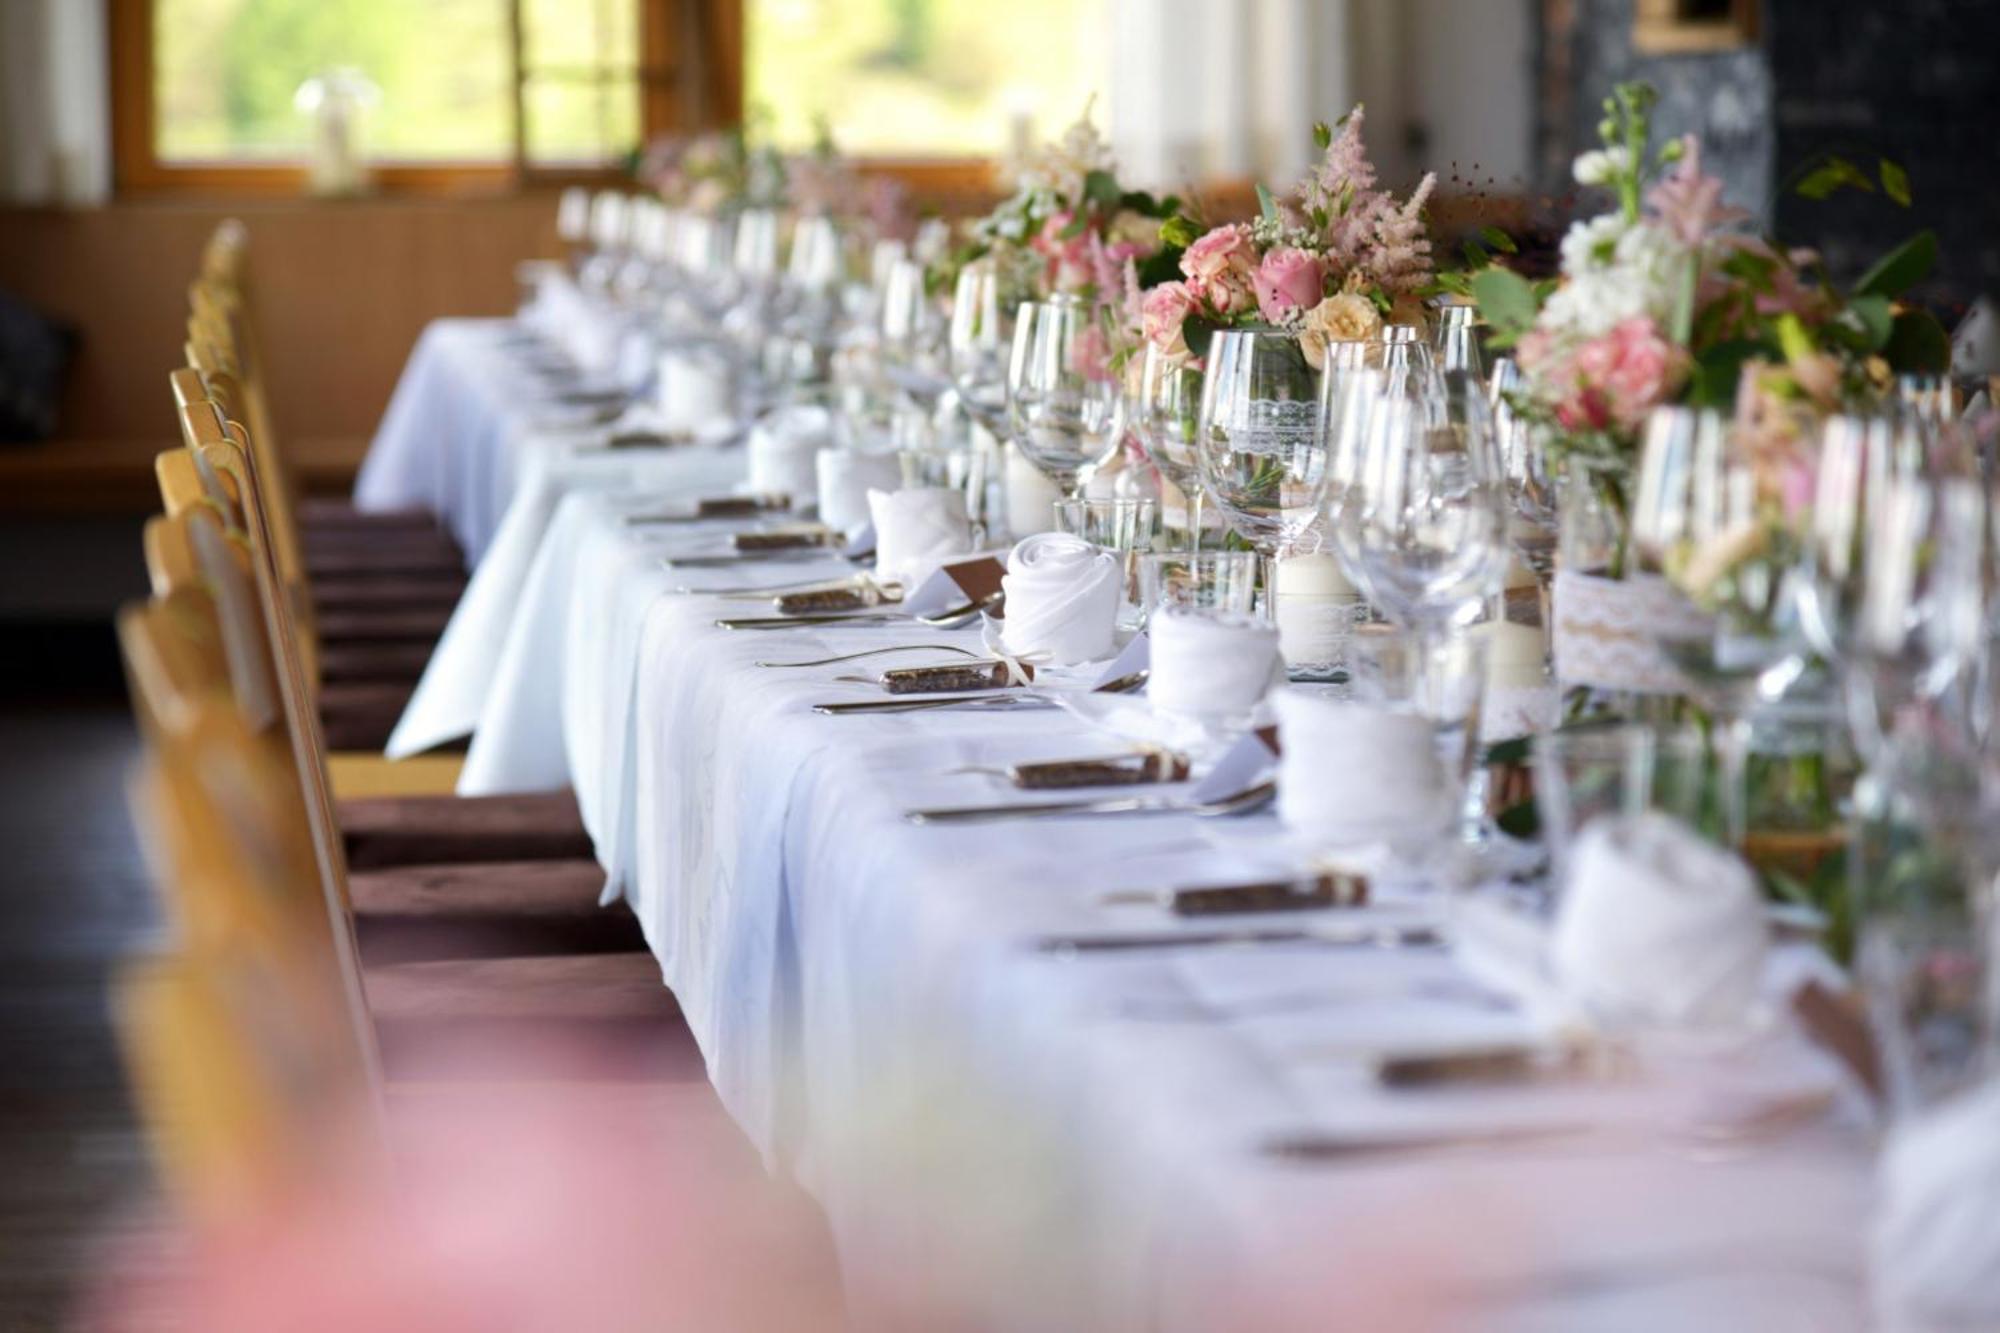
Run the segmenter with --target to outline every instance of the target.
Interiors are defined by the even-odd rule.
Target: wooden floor
[[[109,634],[83,635],[85,658],[73,662],[68,639],[50,649],[11,633],[0,636],[0,804],[0,1330],[59,1328],[108,1227],[149,1189],[148,1168],[126,1096],[106,1009],[106,977],[114,959],[144,945],[160,925],[125,808],[123,783],[138,743],[109,657]]]

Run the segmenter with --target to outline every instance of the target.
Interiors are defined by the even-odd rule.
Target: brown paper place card
[[[1004,561],[1000,557],[987,556],[945,565],[942,571],[963,591],[967,603],[976,603],[989,596],[1000,592],[1005,571]]]
[[[1802,1028],[1813,1041],[1839,1060],[1876,1101],[1881,1099],[1883,1091],[1879,1054],[1861,1008],[1853,994],[1842,994],[1816,980],[1809,980],[1792,994],[1791,1007]]]

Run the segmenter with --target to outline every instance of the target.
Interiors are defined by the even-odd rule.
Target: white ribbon
[[[1021,540],[1008,555],[1008,571],[1001,582],[1005,598],[1004,640],[1009,651],[1018,655],[1045,654],[1052,664],[1062,666],[1106,658],[1113,652],[1123,569],[1117,555],[1075,536],[1044,532]]]

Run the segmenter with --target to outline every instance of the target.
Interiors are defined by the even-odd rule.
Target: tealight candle
[[[1281,654],[1288,665],[1299,668],[1326,667],[1338,659],[1359,601],[1358,594],[1333,555],[1325,552],[1285,557],[1276,564],[1274,618],[1279,633]]]
[[[1007,528],[1017,538],[1054,530],[1054,503],[1064,497],[1061,489],[1010,444],[1005,451],[1004,482]]]

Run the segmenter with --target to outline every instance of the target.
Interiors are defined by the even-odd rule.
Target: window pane
[[[829,116],[845,151],[891,155],[985,155],[1004,150],[1014,115],[1032,116],[1037,134],[1049,137],[1074,120],[1093,93],[1102,93],[1108,62],[1108,0],[1010,0],[997,8],[991,0],[745,0],[746,105],[770,116],[774,133],[788,147],[811,143],[817,116]],[[1098,120],[1109,109],[1099,97]]]
[[[600,78],[553,75],[538,77],[531,74],[524,90],[527,159],[535,165],[594,165],[621,161],[637,150],[640,139],[638,81],[628,74]]]
[[[381,99],[366,118],[363,141],[371,156],[384,159],[502,160],[512,158],[511,60],[507,0],[154,0],[156,151],[161,160],[298,160],[308,151],[311,125],[293,103],[301,82],[335,67],[354,67],[379,89]]]
[[[629,71],[638,61],[639,0],[522,0],[524,51],[524,63],[530,71],[555,67],[582,68],[606,66]]]

